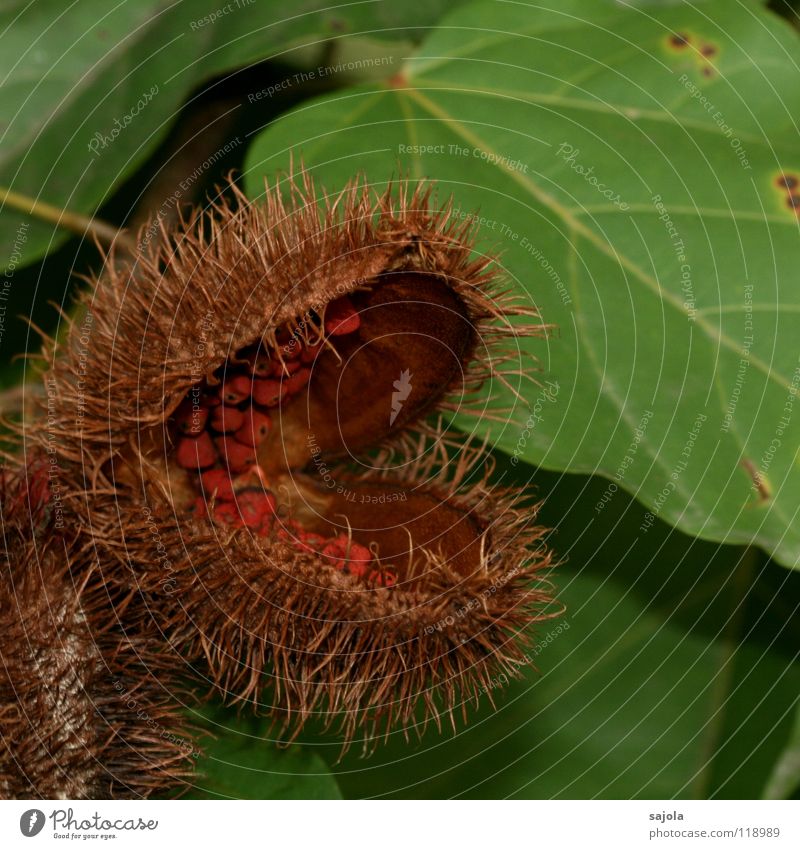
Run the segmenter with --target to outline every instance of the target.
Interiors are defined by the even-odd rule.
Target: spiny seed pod
[[[117,559],[116,581],[141,589],[173,644],[208,663],[208,674],[227,697],[262,704],[266,672],[274,678],[271,698],[298,726],[313,713],[342,724],[349,739],[360,726],[412,722],[416,704],[425,704],[424,719],[451,712],[501,670],[514,674],[532,623],[554,614],[547,581],[550,559],[532,506],[517,492],[491,489],[482,448],[454,448],[431,417],[438,410],[486,410],[476,391],[487,378],[510,381],[518,351],[501,347],[520,335],[544,333],[535,313],[498,288],[492,258],[475,256],[471,224],[432,206],[431,187],[397,186],[376,199],[357,181],[324,203],[306,177],[286,203],[277,189],[268,191],[265,204],[252,204],[232,188],[233,204],[222,201],[163,236],[158,253],[128,264],[108,263],[61,350],[49,350],[48,433],[66,465],[72,462],[76,520],[110,560]]]
[[[0,574],[0,798],[138,798],[179,788],[191,771],[193,749],[172,699],[176,691],[175,674],[157,644],[139,637],[128,638],[118,627],[113,610],[129,608],[131,593],[112,604],[98,568],[85,564],[87,554],[54,527],[52,500],[47,498],[48,463],[25,469],[5,470],[0,492],[3,520],[3,562]]]

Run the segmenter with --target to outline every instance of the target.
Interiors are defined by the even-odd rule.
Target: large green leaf
[[[197,772],[189,798],[280,799],[339,799],[341,795],[336,782],[323,760],[309,749],[303,749],[295,745],[279,748],[269,731],[269,723],[239,716],[233,711],[228,711],[216,706],[206,706],[200,713],[199,724],[214,736],[202,735],[199,741],[203,755],[194,766]],[[197,724],[197,713],[193,718]]]
[[[517,285],[559,330],[548,342],[529,341],[524,348],[540,358],[546,379],[559,383],[558,397],[545,403],[536,387],[525,392],[527,402],[505,426],[463,421],[520,459],[553,469],[603,474],[648,505],[653,514],[703,538],[734,543],[758,542],[788,567],[800,564],[800,478],[796,400],[800,371],[795,325],[800,299],[795,283],[800,246],[798,217],[776,177],[800,172],[796,121],[800,111],[796,36],[786,23],[755,6],[725,2],[633,9],[587,0],[523,4],[483,3],[460,10],[447,19],[391,82],[354,88],[302,105],[264,130],[249,151],[247,182],[252,197],[262,192],[264,173],[273,174],[299,156],[332,191],[360,168],[380,188],[399,167],[415,177],[435,177],[463,216],[479,210],[482,247],[502,250],[502,262]],[[514,401],[501,386],[489,390]]]
[[[535,480],[545,501],[541,520],[557,528],[553,542],[560,557],[568,561],[555,575],[559,596],[568,606],[564,619],[538,628],[535,661],[540,673],[527,669],[524,680],[494,694],[499,710],[491,711],[486,702],[466,727],[458,721],[458,733],[429,731],[420,744],[406,742],[399,731],[369,759],[351,753],[337,765],[338,744],[322,737],[313,741],[326,752],[345,796],[577,798],[759,798],[791,731],[793,711],[800,689],[800,669],[798,665],[800,576],[765,562],[757,551],[720,547],[688,537],[657,520],[649,536],[631,543],[644,509],[622,494],[602,517],[589,518],[604,482],[539,472]]]
[[[241,0],[227,4],[212,0],[127,0],[110,4],[94,0],[37,0],[4,2],[0,16],[0,186],[51,205],[91,216],[121,181],[132,173],[155,148],[191,90],[204,79],[267,57],[287,62],[293,49],[322,63],[322,49],[326,41],[364,31],[374,38],[418,38],[443,10],[444,1],[412,3],[403,16],[390,2],[348,3],[307,2],[294,11],[276,0]],[[15,267],[39,257],[67,238],[65,231],[5,207],[0,214],[0,239],[8,249],[1,262]],[[329,77],[344,71],[359,58],[351,55],[347,62],[333,64]],[[259,90],[242,92],[242,101],[262,96]],[[297,84],[292,73],[286,75],[290,86]],[[234,146],[245,140],[230,140]]]

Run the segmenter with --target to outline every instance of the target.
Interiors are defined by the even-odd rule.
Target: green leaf
[[[687,798],[759,798],[789,732],[800,683],[798,655],[800,577],[763,561],[756,551],[719,547],[686,536],[658,521],[646,537],[635,534],[644,510],[623,494],[598,518],[592,509],[603,489],[603,480],[538,473],[535,480],[545,501],[541,522],[557,528],[552,541],[559,557],[568,561],[554,575],[559,597],[568,606],[565,617],[539,627],[532,659],[540,673],[523,667],[524,680],[492,691],[498,710],[493,712],[486,703],[453,733],[446,719],[441,734],[431,728],[420,743],[408,743],[399,730],[367,760],[354,751],[337,764],[338,743],[322,737],[309,739],[325,753],[346,797]],[[514,472],[505,464],[505,479]]]
[[[278,799],[340,799],[341,795],[336,782],[323,760],[309,749],[303,749],[296,745],[280,748],[269,735],[267,722],[237,716],[237,712],[207,705],[200,713],[200,723],[215,737],[203,736],[199,743],[204,755],[195,765],[197,775],[189,798]],[[191,718],[197,722],[197,715]]]
[[[93,215],[120,183],[154,151],[191,91],[202,81],[226,71],[271,57],[287,63],[295,52],[322,64],[324,46],[346,35],[365,32],[375,39],[419,38],[444,9],[444,0],[413,3],[402,16],[391,3],[330,4],[315,0],[292,12],[275,0],[234,0],[227,4],[212,0],[146,0],[107,4],[86,0],[67,4],[59,0],[4,2],[0,19],[0,187],[74,213]],[[9,249],[2,262],[16,267],[34,260],[55,248],[69,235],[63,230],[5,207],[0,214],[0,239]],[[328,68],[331,76],[347,72],[347,62]],[[244,139],[230,139],[232,145],[244,144]]]
[[[298,156],[331,191],[360,169],[380,189],[400,167],[412,176],[436,178],[442,195],[453,194],[458,215],[478,215],[482,250],[499,250],[509,275],[558,332],[547,342],[527,341],[524,351],[540,357],[544,379],[559,384],[557,398],[549,404],[534,387],[506,425],[458,420],[519,459],[551,469],[604,475],[648,505],[652,514],[705,539],[762,546],[788,567],[800,564],[800,476],[796,397],[800,379],[800,361],[796,344],[798,215],[775,179],[783,173],[800,175],[796,120],[800,110],[800,88],[796,84],[797,38],[785,22],[758,8],[714,0],[694,7],[623,8],[588,0],[567,3],[477,4],[452,14],[391,82],[353,88],[303,105],[266,128],[249,150],[246,183],[253,198],[263,190],[263,175],[287,168],[290,155]],[[515,400],[503,386],[486,387],[509,404]]]

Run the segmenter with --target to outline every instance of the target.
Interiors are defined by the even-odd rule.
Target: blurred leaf
[[[340,799],[341,795],[336,782],[322,759],[310,750],[295,745],[280,749],[269,735],[267,723],[248,718],[238,717],[234,711],[227,711],[219,707],[205,706],[200,724],[208,728],[217,738],[204,737],[199,741],[204,755],[196,765],[197,776],[194,789],[186,798],[281,799]]]
[[[299,156],[331,191],[361,168],[378,189],[401,167],[415,177],[435,177],[462,217],[478,212],[482,248],[500,250],[506,271],[558,332],[548,343],[529,339],[524,350],[540,357],[546,376],[561,388],[554,402],[542,404],[536,389],[525,389],[527,403],[503,426],[461,419],[463,427],[491,433],[494,444],[528,462],[552,469],[605,474],[633,493],[656,514],[689,533],[718,541],[761,544],[787,567],[800,564],[800,464],[800,431],[793,420],[800,370],[796,343],[798,216],[776,179],[782,171],[800,178],[796,117],[800,112],[800,88],[796,84],[797,38],[785,22],[764,10],[723,2],[639,10],[586,0],[565,4],[477,4],[451,15],[392,81],[345,90],[307,104],[272,123],[249,150],[247,184],[253,198],[262,191],[263,179]],[[510,391],[496,384],[485,389],[512,405]]]
[[[353,752],[332,768],[346,797],[383,796],[426,798],[452,797],[583,798],[758,798],[789,732],[800,683],[798,664],[800,576],[763,562],[755,551],[716,546],[687,537],[659,521],[645,537],[636,533],[643,509],[620,492],[598,516],[592,510],[605,485],[602,480],[538,473],[535,479],[545,500],[542,522],[556,527],[554,542],[559,555],[568,561],[555,575],[559,597],[567,603],[566,628],[557,620],[539,628],[533,658],[541,674],[526,668],[524,680],[493,692],[499,708],[496,713],[485,703],[457,733],[428,731],[420,744],[406,742],[399,731],[366,760]],[[326,744],[333,764],[339,745],[322,738],[310,738],[317,746]]]
[[[786,748],[781,755],[770,778],[764,793],[764,798],[773,799],[784,799],[791,798],[800,788],[800,710],[796,714],[794,727]]]
[[[272,57],[286,61],[293,48],[321,59],[326,43],[352,33],[366,32],[374,39],[419,38],[443,11],[444,1],[407,3],[402,9],[387,1],[354,4],[306,3],[300,13],[275,0],[240,0],[226,5],[214,0],[128,0],[112,5],[86,0],[66,4],[60,0],[4,2],[0,16],[0,185],[31,198],[78,213],[92,215],[157,146],[189,93],[202,81],[226,71]],[[0,214],[0,240],[7,248],[1,263],[17,266],[33,261],[63,242],[68,233],[6,207]],[[244,100],[257,92],[241,92]]]

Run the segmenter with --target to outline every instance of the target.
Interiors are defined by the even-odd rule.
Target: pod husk
[[[294,733],[312,716],[341,729],[348,743],[363,731],[368,739],[391,727],[418,728],[463,708],[501,671],[516,674],[534,623],[558,613],[550,597],[551,556],[536,520],[537,506],[518,491],[492,488],[483,445],[453,444],[433,412],[457,408],[490,414],[478,390],[487,378],[520,387],[518,337],[546,332],[536,313],[501,289],[492,257],[475,255],[472,225],[454,219],[450,205],[436,209],[429,185],[412,192],[403,181],[375,199],[358,181],[333,198],[321,198],[306,175],[290,184],[289,201],[274,187],[263,204],[250,204],[239,193],[184,221],[178,232],[162,232],[159,250],[132,263],[108,262],[62,345],[47,349],[49,395],[47,431],[32,432],[33,442],[53,444],[70,478],[72,520],[101,557],[104,581],[141,594],[153,620],[150,628],[194,663],[226,699],[272,711]],[[220,367],[248,345],[278,346],[278,329],[288,324],[309,336],[330,301],[350,293],[355,299],[398,281],[405,298],[417,281],[467,328],[452,348],[458,363],[439,379],[427,356],[416,359],[429,395],[392,427],[376,426],[366,411],[357,441],[368,470],[348,462],[333,440],[328,452],[337,479],[352,487],[404,494],[408,516],[400,508],[398,524],[435,526],[409,543],[409,564],[395,587],[372,587],[286,540],[220,528],[187,512],[187,475],[171,463],[170,416],[193,385],[218,383]],[[318,484],[305,468],[286,470],[311,493]],[[169,562],[155,551],[153,526]]]

